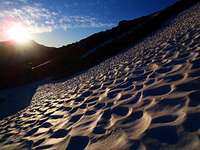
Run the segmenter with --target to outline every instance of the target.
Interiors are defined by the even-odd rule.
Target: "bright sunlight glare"
[[[23,44],[28,43],[26,42],[30,41],[30,35],[29,33],[23,25],[19,23],[17,23],[13,25],[7,30],[6,34],[8,38],[9,39],[15,41],[16,43]]]

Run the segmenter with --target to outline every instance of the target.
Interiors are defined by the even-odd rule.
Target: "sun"
[[[9,28],[6,33],[6,34],[8,38],[9,39],[14,41],[19,44],[24,44],[30,41],[30,34],[22,24],[18,23],[17,23],[15,24],[14,24],[10,27]]]

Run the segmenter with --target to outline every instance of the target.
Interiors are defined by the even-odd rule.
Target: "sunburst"
[[[7,38],[16,42],[16,43],[23,44],[28,43],[26,42],[30,41],[31,36],[27,29],[21,24],[20,23],[16,23],[14,24],[7,29],[6,34]]]

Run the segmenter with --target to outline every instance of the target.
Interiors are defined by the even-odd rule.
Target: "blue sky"
[[[117,25],[119,21],[123,20],[127,20],[139,17],[157,11],[166,7],[172,4],[176,1],[174,0],[0,0],[0,21],[1,25],[0,29],[0,33],[6,29],[5,21],[9,20],[23,23],[28,29],[31,32],[33,40],[45,45],[50,46],[54,46],[58,47],[64,45],[77,41],[94,33],[104,30],[109,29]],[[0,41],[5,40],[0,34]]]

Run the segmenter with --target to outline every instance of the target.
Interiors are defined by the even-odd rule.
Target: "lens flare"
[[[15,41],[16,43],[23,44],[28,43],[26,42],[30,41],[30,35],[29,33],[23,25],[19,23],[17,23],[15,24],[10,27],[9,28],[6,33],[6,34],[8,38],[9,39]]]

